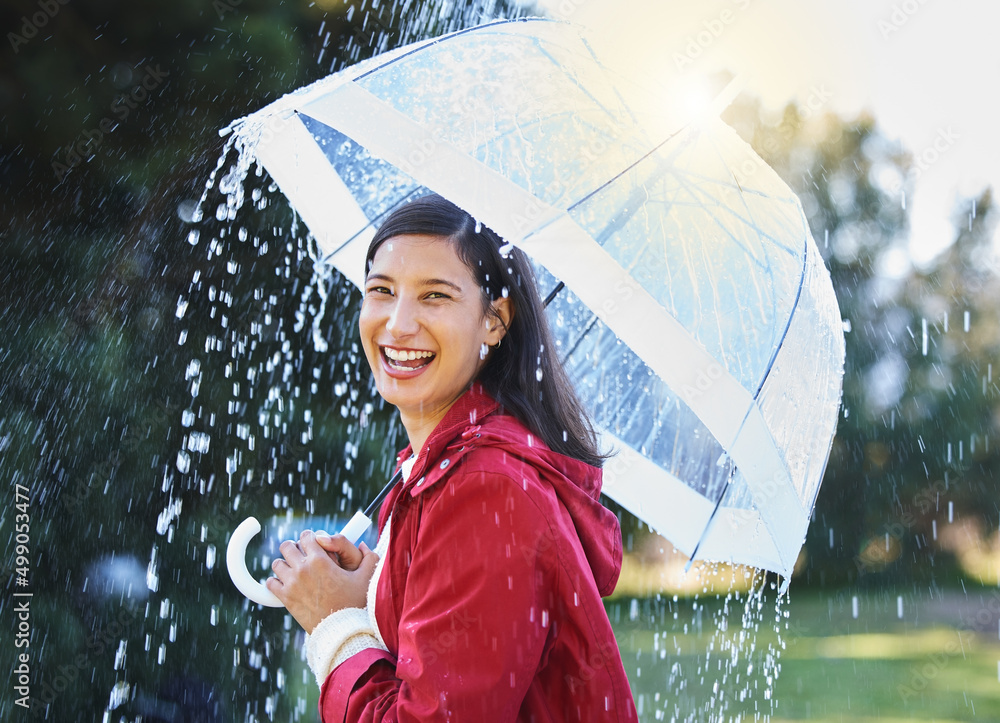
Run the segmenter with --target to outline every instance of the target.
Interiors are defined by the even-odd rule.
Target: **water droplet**
[[[210,442],[210,436],[202,432],[192,431],[189,436],[187,448],[191,451],[199,453],[208,453]]]
[[[193,223],[199,221],[201,217],[198,200],[187,199],[180,202],[177,207],[177,215],[184,223]]]

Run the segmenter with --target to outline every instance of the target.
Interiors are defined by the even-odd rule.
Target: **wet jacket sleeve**
[[[516,480],[501,473],[469,472],[425,500],[407,577],[399,633],[398,659],[383,651],[369,650],[356,654],[332,671],[322,688],[320,706],[323,722],[432,721],[479,721],[497,723],[515,720],[526,691],[540,665],[550,630],[546,606],[554,568],[541,553],[547,522]],[[404,552],[390,548],[389,556]]]

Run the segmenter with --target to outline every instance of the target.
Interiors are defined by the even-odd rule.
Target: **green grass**
[[[772,595],[744,621],[744,600],[729,600],[727,611],[718,598],[615,601],[608,605],[642,720],[758,720],[769,716],[772,722],[799,720],[824,721],[1000,721],[1000,683],[998,679],[1000,606],[995,592],[955,593],[904,599],[904,617],[898,618],[895,594],[859,594],[856,618],[851,593],[795,595],[776,612]]]

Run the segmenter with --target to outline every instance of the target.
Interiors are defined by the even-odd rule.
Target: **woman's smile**
[[[393,376],[401,375],[405,377],[414,376],[425,369],[432,362],[436,355],[432,352],[428,351],[408,349],[400,349],[389,346],[380,346],[384,362],[388,368],[388,373]]]

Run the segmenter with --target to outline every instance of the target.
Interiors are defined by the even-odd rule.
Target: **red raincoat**
[[[635,721],[637,717],[618,647],[600,596],[611,593],[620,573],[622,556],[621,533],[616,517],[598,502],[602,471],[548,449],[513,417],[497,413],[497,403],[476,384],[457,401],[430,435],[405,484],[396,487],[380,509],[380,530],[392,512],[388,559],[378,583],[374,614],[389,652],[371,648],[352,656],[332,671],[321,688],[320,710],[323,722],[404,721],[474,723],[521,721]],[[399,456],[400,462],[411,455],[409,446]]]

